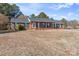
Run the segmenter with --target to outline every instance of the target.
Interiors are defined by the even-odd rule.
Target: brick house
[[[30,18],[28,17],[24,19],[20,19],[12,18],[10,24],[11,22],[11,27],[14,31],[16,28],[16,26],[20,24],[24,26],[25,29],[59,29],[63,28],[63,25],[61,21],[57,21],[57,20],[54,21],[50,19],[44,18]]]

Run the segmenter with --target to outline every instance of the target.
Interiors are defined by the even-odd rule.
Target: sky
[[[57,20],[62,20],[60,19],[64,18],[68,20],[75,20],[73,19],[79,20],[79,4],[77,3],[17,3],[19,4],[15,4],[20,7],[20,9],[24,15],[28,15],[28,16],[32,14],[38,15],[40,12],[44,12],[46,14],[51,18],[51,17]]]

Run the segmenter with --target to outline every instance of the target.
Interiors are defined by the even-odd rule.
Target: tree
[[[7,25],[9,20],[8,17],[3,14],[0,14],[0,30],[4,30],[7,29]]]
[[[43,12],[42,12],[36,17],[41,18],[50,18]]]
[[[15,17],[17,15],[22,14],[22,13],[19,8],[16,4],[12,4],[12,5],[7,3],[3,3],[1,4],[0,5],[0,13],[1,13],[7,16],[11,17]]]
[[[62,18],[61,21],[64,25],[64,28],[67,28],[67,20],[64,18]]]
[[[77,28],[77,24],[78,24],[77,20],[71,20],[70,23],[71,21],[71,25],[73,29],[76,29]]]
[[[35,14],[31,14],[30,16],[31,18],[35,18],[36,17]]]
[[[22,14],[22,12],[20,11],[19,7],[16,4],[12,4],[12,5],[7,3],[2,3],[2,4],[0,4],[0,13],[4,14],[5,16],[8,16],[9,19],[9,23],[12,17],[18,16]],[[10,25],[10,24],[9,24]],[[9,27],[10,27],[10,26]]]
[[[55,19],[51,18],[49,19],[53,20]]]

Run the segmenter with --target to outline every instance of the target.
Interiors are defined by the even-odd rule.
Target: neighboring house
[[[44,18],[32,18],[26,17],[26,19],[20,19],[12,18],[10,24],[11,22],[11,27],[13,30],[17,29],[17,25],[21,24],[22,25],[26,28],[24,29],[59,29],[63,28],[63,25],[61,21],[54,21],[50,19]]]

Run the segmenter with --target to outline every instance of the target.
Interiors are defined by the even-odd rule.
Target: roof
[[[46,18],[29,18],[31,22],[32,21],[43,22],[54,22],[50,19]]]
[[[28,18],[28,16],[22,15],[21,15],[16,18],[20,19],[24,19]]]
[[[29,23],[28,19],[26,19],[28,18],[24,19],[12,18],[10,22],[21,23]]]
[[[62,22],[57,20],[53,20],[48,18],[30,18],[29,17],[30,21],[42,22],[53,22],[58,24],[62,24]]]
[[[53,22],[58,24],[62,24],[62,22],[57,20],[53,20],[46,18],[31,18],[27,19],[29,18],[23,19],[13,18],[12,17],[11,22],[20,23],[29,23],[29,21],[42,22]]]

